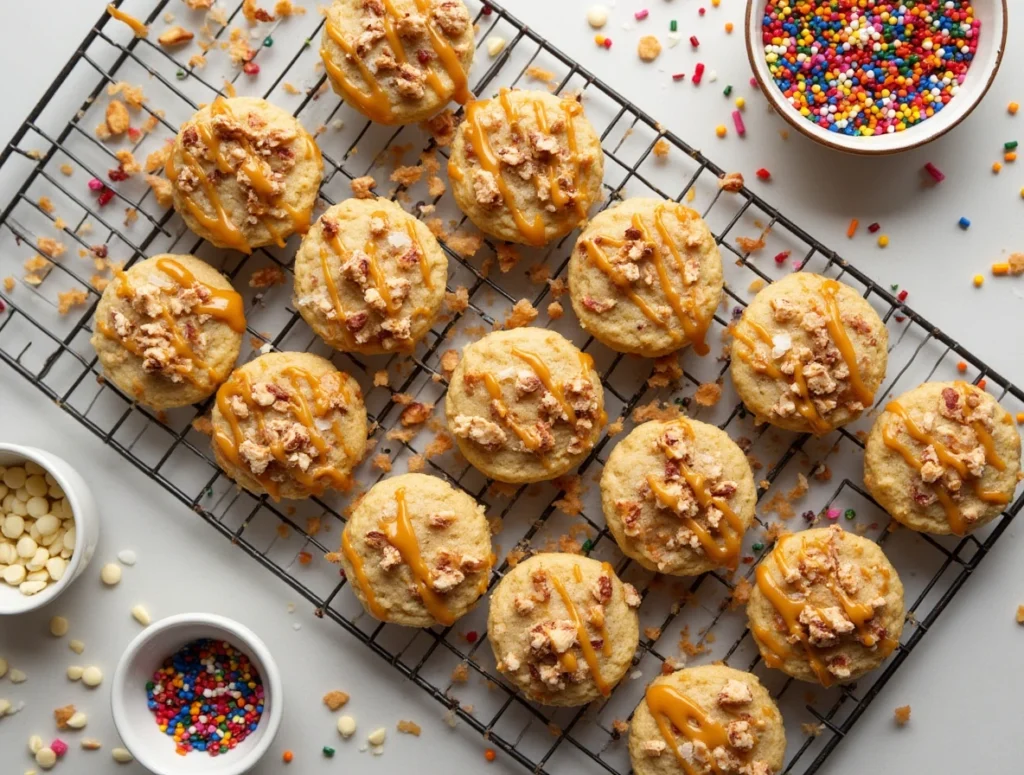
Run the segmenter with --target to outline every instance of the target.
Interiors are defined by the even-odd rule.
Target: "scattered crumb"
[[[757,293],[766,286],[766,282],[761,278],[756,278],[748,285],[748,292],[753,293]]]
[[[421,127],[431,135],[435,143],[440,147],[446,147],[450,145],[454,138],[456,126],[455,118],[453,113],[450,109],[446,109],[429,120],[422,123]]]
[[[84,305],[88,298],[88,292],[83,289],[72,289],[58,294],[58,310],[61,315],[65,315],[73,308]]]
[[[1024,624],[1024,605],[1019,605],[1017,610],[1016,619],[1018,624]],[[12,279],[11,277],[7,279]]]
[[[694,395],[694,399],[700,406],[710,407],[716,405],[720,399],[722,394],[722,386],[717,383],[704,383],[699,386]]]
[[[453,669],[450,678],[453,683],[464,683],[468,681],[469,673],[468,663],[461,662]]]
[[[388,455],[384,453],[379,453],[372,458],[372,463],[373,467],[385,473],[389,473],[392,469],[392,462]]]
[[[507,243],[498,243],[497,248],[497,257],[499,268],[502,273],[507,273],[517,264],[520,259],[519,253],[517,249],[514,245]]]
[[[551,87],[556,86],[555,73],[536,66],[531,66],[526,69],[525,74],[528,78],[544,83]]]
[[[75,705],[68,705],[63,707],[57,708],[53,711],[54,718],[58,729],[65,729],[67,725],[67,721],[75,714]]]
[[[783,535],[789,532],[786,527],[782,522],[775,521],[769,524],[765,533],[765,540],[769,543],[774,543]]]
[[[764,513],[768,514],[773,513],[778,515],[781,519],[786,520],[791,519],[795,514],[794,510],[786,494],[781,492],[776,492],[761,508]]]
[[[652,373],[646,383],[653,388],[663,388],[675,383],[683,376],[683,370],[679,363],[679,358],[677,353],[671,353],[671,354],[655,359]]]
[[[746,605],[750,597],[752,589],[752,585],[747,578],[742,577],[737,580],[727,603],[728,610],[736,610]]]
[[[612,723],[612,727],[614,735],[622,735],[628,733],[629,729],[629,722],[624,720],[614,719]]]
[[[669,154],[671,147],[670,143],[664,138],[661,138],[656,141],[653,147],[653,152],[656,158],[666,158]]]
[[[296,15],[304,15],[306,12],[306,8],[301,6],[297,6],[293,4],[292,0],[278,0],[275,5],[274,12],[278,18],[285,18]]]
[[[409,734],[414,736],[419,737],[421,733],[421,727],[413,721],[401,720],[397,724],[397,730],[401,733]]]
[[[473,234],[455,233],[448,236],[446,241],[449,248],[461,257],[466,258],[474,256],[479,250],[483,243],[483,239],[482,235],[478,233]]]
[[[440,366],[446,378],[449,378],[458,364],[460,359],[459,352],[453,349],[448,349],[440,356]]]
[[[645,637],[652,641],[656,641],[661,636],[662,632],[661,628],[655,627],[645,627],[643,632],[644,632]]]
[[[804,734],[810,737],[819,737],[824,729],[824,724],[819,724],[808,722],[801,724],[801,729]]]
[[[786,492],[786,499],[791,501],[799,499],[809,491],[809,483],[807,478],[803,473],[799,472],[797,474],[797,484],[790,490]]]
[[[606,432],[609,437],[614,436],[622,432],[624,426],[625,418],[621,416],[607,426]]]
[[[551,320],[555,320],[559,319],[563,316],[564,312],[563,306],[558,302],[551,302],[547,308],[547,314]]]
[[[103,139],[112,136],[116,137],[126,132],[130,125],[130,117],[125,104],[118,100],[112,100],[107,107],[105,115],[105,123],[97,127],[96,134]]]
[[[138,211],[134,208],[128,207],[125,211],[125,216],[124,223],[125,227],[129,227],[137,221],[138,217]]]
[[[145,180],[152,190],[154,194],[158,206],[165,208],[170,207],[173,202],[173,191],[171,183],[165,178],[154,175],[147,175]]]
[[[649,35],[640,38],[637,51],[640,59],[645,62],[652,62],[660,55],[662,48],[661,44],[656,36]]]
[[[146,172],[151,173],[157,172],[163,168],[172,151],[173,147],[170,143],[164,145],[147,155],[143,167]]]
[[[350,186],[354,196],[359,199],[364,199],[373,198],[374,194],[371,190],[377,186],[375,179],[371,176],[362,176],[352,180]]]
[[[446,292],[445,297],[445,306],[452,312],[456,314],[464,312],[469,307],[469,293],[467,288],[463,286],[458,286],[454,292]]]
[[[274,264],[255,271],[247,282],[250,288],[266,288],[285,283],[287,278],[283,270]]]
[[[41,196],[37,203],[40,209],[47,214],[51,214],[55,211],[55,207],[49,197],[45,196]]]
[[[757,238],[751,238],[743,236],[736,237],[735,240],[741,250],[747,253],[754,253],[764,248],[766,244],[764,238],[765,234]]]
[[[735,172],[724,174],[718,181],[719,189],[732,193],[738,192],[744,187],[744,179],[741,173]]]
[[[197,52],[196,54],[192,55],[188,61],[188,67],[195,69],[201,69],[205,67],[207,63],[207,61],[204,55]]]
[[[374,386],[379,387],[389,386],[389,373],[385,370],[379,370],[374,373],[373,382]]]
[[[568,286],[566,280],[560,277],[548,281],[549,286],[553,297],[556,299],[560,299],[568,290]]]
[[[12,276],[6,276],[3,281],[4,289],[9,293],[13,291],[16,285],[16,279]]]
[[[37,237],[37,247],[43,254],[51,258],[57,258],[63,255],[66,251],[66,246],[62,243],[55,239],[47,237]]]
[[[74,172],[74,167],[70,164],[62,164],[59,169],[61,173],[65,176],[70,177]]]
[[[582,481],[578,475],[565,475],[554,479],[553,484],[564,492],[563,496],[551,505],[570,516],[577,516],[583,511],[583,504],[580,497],[582,489]]]
[[[526,269],[527,278],[531,283],[539,285],[545,284],[549,281],[551,270],[548,265],[540,263],[535,263]],[[500,256],[499,261],[500,264]]]
[[[911,705],[906,705],[895,708],[894,713],[895,720],[898,726],[904,726],[909,722],[911,715]]]
[[[522,327],[530,324],[536,319],[539,313],[527,299],[520,299],[514,305],[501,327],[507,330]]]
[[[336,690],[332,690],[323,696],[322,701],[332,711],[337,710],[346,704],[350,698],[348,694],[342,691]]]
[[[632,419],[637,423],[642,423],[649,420],[666,421],[678,418],[681,412],[677,406],[661,402],[654,400],[648,404],[639,406],[633,411]]]
[[[393,171],[390,176],[390,180],[403,186],[410,187],[420,180],[424,171],[423,167],[415,165],[409,166],[400,166]]]
[[[165,30],[158,36],[157,40],[160,45],[166,48],[172,48],[189,42],[194,38],[194,34],[190,31],[180,26],[176,25],[170,27]]]
[[[680,632],[680,639],[678,645],[680,651],[688,657],[694,657],[706,653],[710,650],[707,646],[699,644],[695,644],[690,640],[689,631],[689,625],[685,625]]]
[[[270,22],[275,21],[275,17],[268,11],[257,6],[256,0],[243,0],[242,7],[242,11],[245,18],[250,24],[255,24],[259,22]]]
[[[108,86],[107,91],[108,96],[122,96],[128,107],[134,110],[139,110],[147,100],[143,92],[142,86],[133,86],[126,82],[122,81]]]

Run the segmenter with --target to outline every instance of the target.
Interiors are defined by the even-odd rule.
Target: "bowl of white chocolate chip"
[[[99,510],[86,481],[64,460],[42,449],[0,443],[0,615],[19,614],[42,607],[59,595],[86,567],[94,554],[99,534]]]

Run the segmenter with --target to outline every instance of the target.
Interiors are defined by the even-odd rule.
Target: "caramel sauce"
[[[785,379],[791,384],[797,384],[799,393],[794,400],[798,412],[807,420],[814,434],[821,435],[829,431],[830,427],[819,415],[813,404],[803,375],[802,366],[799,362],[795,363],[794,374],[790,377],[769,361],[762,363],[754,361],[752,355],[756,350],[756,343],[750,336],[741,331],[736,324],[729,328],[730,334],[745,345],[749,349],[736,351],[736,355],[758,372],[774,379]],[[765,328],[751,319],[748,324],[769,349],[773,346],[771,336]]]
[[[110,4],[107,7],[107,12],[111,17],[128,25],[132,30],[136,37],[145,38],[148,36],[148,27],[142,21],[131,15]]]
[[[804,603],[790,599],[772,577],[763,561],[756,569],[755,575],[758,587],[782,618],[791,636],[799,638],[803,646],[812,670],[822,685],[827,688],[832,685],[833,680],[815,650],[810,644],[798,621],[799,614],[804,609]],[[780,665],[785,652],[776,654]]]
[[[342,304],[338,290],[329,267],[329,258],[326,248],[320,247],[320,263],[326,286],[339,324],[339,328],[345,340],[351,344],[352,339],[350,333],[344,324],[347,319],[347,315]]]
[[[382,620],[386,618],[386,613],[377,601],[372,588],[368,581],[363,563],[360,557],[353,548],[347,528],[342,534],[342,550],[352,567],[355,575],[355,580],[364,596],[368,608],[375,617]]]
[[[697,296],[699,292],[699,286],[693,289],[693,293],[684,300],[679,299],[669,279],[667,287],[672,287],[672,292],[676,297],[676,302],[671,302],[672,297],[666,289],[666,293],[679,318],[688,339],[698,355],[705,355],[710,351],[705,338],[711,321],[710,315],[707,319],[702,318],[697,308]],[[685,267],[685,260],[680,253],[665,224],[663,218],[668,207],[667,203],[661,203],[655,210],[654,222],[663,244],[668,246],[675,260],[680,277],[684,277]],[[681,223],[699,216],[695,212],[680,205],[675,205],[671,210]],[[666,285],[666,278],[661,268],[660,250],[655,247],[655,259],[662,285]],[[680,308],[685,304],[685,314],[680,314]],[[641,220],[637,214],[634,218],[635,224]]]
[[[858,400],[865,408],[870,407],[874,401],[874,392],[866,386],[862,380],[855,350],[842,322],[837,296],[840,286],[838,282],[832,279],[826,279],[822,281],[821,294],[825,303],[826,313],[826,326],[832,340],[841,354],[850,372],[850,383],[851,389]]]
[[[520,425],[512,418],[508,406],[504,403],[500,385],[496,377],[489,373],[484,373],[482,377],[492,400],[492,406],[499,417],[520,439],[526,448],[531,451],[537,450],[541,443],[539,438],[534,430]]]
[[[585,624],[561,580],[553,573],[547,573],[553,586],[565,605],[569,617],[577,628],[577,640],[594,682],[600,693],[606,697],[610,695],[611,688],[604,680],[601,674],[596,652],[590,642],[590,637]],[[572,657],[573,671],[575,670],[575,659],[574,655],[568,655]],[[563,669],[568,669],[563,662]],[[605,644],[609,643],[606,637]]]
[[[681,752],[674,730],[692,743],[703,743],[709,752],[720,746],[727,747],[731,744],[725,727],[709,718],[701,707],[674,687],[665,683],[652,682],[645,691],[645,700],[662,736],[673,752],[677,761],[686,775],[701,775],[707,771],[703,766],[695,767],[694,763]],[[710,770],[717,774],[720,770],[712,763]]]
[[[362,92],[331,59],[326,49],[321,48],[321,57],[331,78],[343,91],[346,99],[375,121],[388,124],[395,119],[390,101],[380,82],[333,22],[328,21],[325,28],[328,35],[342,50],[350,61],[357,67],[370,93]],[[426,32],[438,61],[451,80],[453,85],[451,90],[446,89],[437,74],[430,66],[423,66],[426,82],[441,100],[453,99],[460,104],[465,104],[471,97],[468,87],[468,79],[457,52],[430,20],[430,6],[428,0],[415,0],[416,8],[425,16]],[[384,0],[385,13],[383,20],[385,35],[397,62],[403,64],[408,62],[408,57],[400,37],[394,29],[394,21],[403,17],[390,0]]]
[[[576,424],[576,416],[572,407],[566,399],[561,385],[554,384],[549,368],[542,357],[533,352],[514,347],[512,350],[512,354],[527,363],[536,374],[544,386],[557,400],[572,424]]]
[[[994,440],[991,435],[980,421],[972,421],[970,424],[975,433],[986,452],[986,464],[991,465],[999,471],[1004,471],[1006,467],[1005,463],[997,453]],[[965,397],[974,390],[981,390],[961,380],[957,380],[953,383],[963,390]],[[1007,423],[1011,420],[1010,416],[1007,412],[1002,419]]]
[[[632,289],[630,281],[609,261],[604,253],[592,238],[583,241],[590,261],[602,271],[616,287],[630,299],[650,321],[662,328],[667,326],[666,321],[660,317],[650,305]],[[681,334],[671,329],[668,334],[677,342],[682,340]],[[603,237],[601,242],[608,242]]]
[[[244,333],[246,324],[242,297],[236,291],[215,288],[198,280],[186,267],[176,260],[168,258],[159,258],[156,263],[158,269],[180,286],[189,287],[197,283],[203,286],[210,295],[210,300],[197,305],[192,309],[195,313],[209,315],[224,322],[236,333]]]
[[[384,533],[389,543],[397,549],[412,572],[421,599],[428,612],[440,623],[446,626],[451,625],[456,618],[439,595],[431,587],[432,572],[422,558],[418,541],[411,521],[409,517],[404,488],[400,488],[395,492],[397,512],[395,519],[383,520],[379,523],[379,530]]]

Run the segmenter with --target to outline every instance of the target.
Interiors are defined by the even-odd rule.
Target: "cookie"
[[[474,53],[474,30],[467,8],[461,0],[335,0],[327,11],[320,52],[332,89],[352,107],[377,123],[393,125],[414,123],[431,117],[452,100],[464,105],[470,98],[468,75]]]
[[[737,568],[744,534],[755,515],[756,489],[749,463],[740,448],[718,427],[682,417],[674,421],[642,423],[614,447],[604,468],[600,487],[606,523],[623,553],[650,570],[673,575],[696,575],[718,567]]]
[[[780,711],[768,692],[755,675],[718,664],[681,669],[659,677],[650,683],[630,722],[629,749],[634,775],[692,775],[699,772],[720,775],[773,775],[783,769],[786,744],[785,731]]]
[[[339,558],[354,593],[369,613],[381,621],[416,627],[449,626],[470,610],[486,589],[494,559],[491,549],[491,534],[484,510],[471,496],[438,478],[421,474],[407,474],[386,478],[372,487],[360,500],[345,525]]]
[[[603,172],[603,154],[599,138],[576,99],[546,92],[502,89],[494,99],[471,102],[466,106],[465,119],[455,133],[448,165],[453,194],[460,210],[481,230],[503,241],[542,246],[570,232],[586,219],[588,210],[600,197]]]
[[[322,175],[322,156],[313,138],[291,114],[257,97],[218,97],[181,126],[165,166],[166,176],[171,183],[174,209],[193,232],[217,246],[251,253],[254,248],[274,244],[283,248],[288,237],[308,230]]]
[[[487,633],[500,671],[532,699],[545,705],[576,706],[607,696],[631,666],[639,638],[638,619],[639,594],[631,585],[620,581],[609,564],[575,554],[541,553],[524,560],[508,571],[491,595]]]
[[[859,293],[840,282],[811,273],[799,272],[785,276],[762,289],[729,330],[734,338],[730,370],[735,388],[746,407],[761,421],[792,431],[821,435],[857,419],[872,403],[886,371],[888,334],[877,313]]]
[[[117,275],[107,286],[97,306],[91,342],[108,379],[141,404],[160,410],[196,403],[211,395],[235,366],[246,325],[242,298],[220,272],[194,256],[163,254],[144,260]]]
[[[492,333],[467,346],[450,380],[445,403],[448,426],[465,458],[486,476],[503,482],[522,483],[550,480],[565,473],[582,461],[596,441],[605,422],[603,389],[592,359],[555,331],[532,328],[522,328]]]
[[[894,568],[876,543],[835,526],[808,530],[781,536],[772,552],[755,568],[756,581],[747,606],[749,628],[766,664],[800,680],[819,683],[823,686],[851,682],[880,665],[898,644],[904,621],[903,587]]]
[[[274,499],[299,499],[323,494],[328,487],[347,491],[351,486],[350,473],[364,455],[367,433],[367,419],[360,388],[352,377],[337,370],[330,361],[307,352],[267,353],[236,369],[218,391],[212,414],[213,449],[217,463],[227,475],[252,494],[268,494]]]
[[[886,404],[885,411],[878,416],[866,442],[864,462],[864,482],[871,495],[900,523],[915,530],[935,534],[965,535],[996,518],[1012,500],[1020,473],[1021,440],[1010,413],[1001,407],[991,395],[975,386],[960,382],[927,382]]]
[[[690,344],[699,355],[708,354],[707,332],[722,296],[723,282],[722,262],[714,235],[696,212],[676,202],[647,198],[632,198],[597,214],[580,234],[570,259],[568,273],[571,302],[582,327],[605,345],[617,351],[658,358]]]

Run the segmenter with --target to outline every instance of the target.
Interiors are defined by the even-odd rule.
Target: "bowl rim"
[[[229,632],[236,645],[258,658],[261,663],[266,696],[272,699],[272,703],[261,721],[267,724],[266,731],[250,751],[239,757],[218,757],[218,762],[224,762],[223,768],[217,770],[218,775],[238,775],[254,767],[273,743],[283,719],[283,687],[279,669],[269,649],[261,638],[247,626],[221,615],[209,613],[184,613],[168,616],[146,627],[125,647],[115,670],[111,691],[111,709],[115,727],[122,742],[140,764],[156,775],[180,775],[189,770],[187,757],[177,757],[174,761],[183,763],[180,768],[168,769],[153,761],[149,754],[150,747],[142,743],[132,732],[133,727],[127,722],[129,713],[126,701],[128,668],[143,646],[162,633],[187,626],[204,625],[220,628]]]
[[[77,472],[75,468],[63,458],[42,448],[5,442],[0,442],[0,451],[13,453],[39,465],[56,480],[71,505],[72,517],[75,522],[75,546],[62,578],[39,593],[28,597],[32,604],[15,611],[5,609],[0,602],[0,616],[16,616],[29,613],[45,606],[52,602],[76,579],[85,552],[86,530],[80,528],[79,520],[84,511],[80,507],[81,503],[79,494],[74,486],[70,486],[62,473],[53,470],[44,457],[55,458]]]
[[[781,92],[771,79],[766,80],[758,65],[760,51],[755,51],[752,19],[756,5],[763,5],[766,0],[748,0],[744,19],[747,55],[749,64],[762,94],[766,97],[776,113],[801,134],[822,145],[846,153],[862,156],[885,156],[912,150],[927,144],[943,136],[958,126],[972,114],[988,93],[1000,69],[1007,45],[1009,21],[1007,0],[993,0],[997,5],[997,16],[1001,17],[1002,34],[997,47],[995,61],[987,79],[977,96],[961,115],[944,128],[924,135],[918,141],[889,148],[870,149],[858,148],[832,138],[830,133],[820,134],[813,129],[817,125],[796,118],[788,112],[792,108],[784,99]]]

